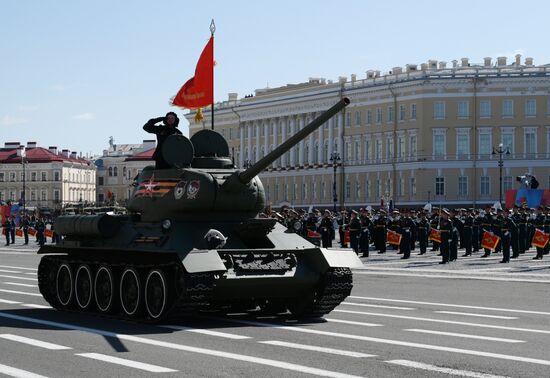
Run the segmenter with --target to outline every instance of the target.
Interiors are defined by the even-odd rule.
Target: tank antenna
[[[212,95],[211,114],[211,129],[214,130],[214,107],[215,103],[214,92],[214,65],[212,65],[212,91],[213,97]],[[214,38],[214,34],[216,29],[214,20],[213,18],[210,25],[211,37],[212,38]],[[212,45],[212,49],[214,49],[214,45]]]

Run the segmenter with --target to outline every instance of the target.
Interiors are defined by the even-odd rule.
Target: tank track
[[[42,256],[38,270],[38,283],[40,292],[46,301],[54,308],[64,311],[87,313],[108,318],[141,321],[159,322],[165,319],[172,319],[190,316],[209,307],[216,279],[214,273],[185,273],[180,263],[176,261],[162,264],[130,264],[121,261],[108,264],[113,270],[125,267],[132,267],[142,270],[148,270],[152,268],[163,268],[165,272],[173,271],[175,292],[167,297],[173,299],[173,303],[169,304],[162,317],[153,320],[148,318],[145,311],[141,311],[140,315],[130,317],[119,311],[105,313],[95,310],[83,310],[74,305],[74,297],[72,306],[65,307],[61,306],[57,298],[56,287],[56,277],[57,267],[64,262],[77,265],[84,264],[99,266],[106,263],[102,261],[97,261],[73,258],[58,255]],[[115,283],[115,296],[119,293]]]

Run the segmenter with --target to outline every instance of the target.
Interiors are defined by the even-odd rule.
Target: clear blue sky
[[[9,141],[36,141],[42,146],[55,145],[62,148],[96,154],[106,148],[109,136],[113,136],[116,143],[138,143],[151,137],[140,128],[148,119],[176,109],[181,119],[183,111],[169,106],[168,102],[183,83],[193,76],[196,62],[210,35],[209,27],[212,17],[216,22],[215,47],[215,97],[217,101],[226,100],[228,92],[237,92],[241,98],[259,88],[303,82],[311,77],[334,79],[354,73],[363,78],[367,69],[389,70],[393,67],[435,59],[448,61],[468,57],[474,62],[482,62],[483,57],[507,55],[511,60],[516,53],[535,58],[535,64],[550,63],[550,51],[548,47],[550,2],[534,0],[528,2],[467,0],[456,2],[415,1],[305,0],[252,1],[116,0],[0,0],[0,144]],[[181,129],[187,134],[187,122],[183,119]]]

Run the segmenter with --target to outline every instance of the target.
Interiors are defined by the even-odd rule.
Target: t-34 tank
[[[211,130],[198,131],[190,140],[180,135],[169,136],[163,147],[163,156],[172,168],[155,170],[152,166],[144,169],[136,180],[127,215],[74,215],[58,217],[55,230],[64,237],[56,245],[44,245],[38,253],[43,254],[38,270],[39,290],[53,308],[140,320],[158,321],[166,317],[178,317],[204,310],[225,311],[240,311],[253,309],[267,313],[278,313],[288,310],[295,317],[318,317],[330,312],[349,295],[352,287],[351,269],[362,264],[353,251],[337,251],[318,248],[272,219],[258,217],[265,204],[265,192],[257,175],[274,161],[347,105],[350,101],[345,98],[246,170],[236,170],[229,156],[228,145],[221,135]]]

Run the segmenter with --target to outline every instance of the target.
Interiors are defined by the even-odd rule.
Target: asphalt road
[[[440,266],[434,253],[401,261],[393,250],[384,255],[373,254],[365,263],[364,268],[355,271],[353,295],[321,322],[297,323],[278,318],[258,318],[250,315],[208,316],[161,326],[145,325],[56,311],[49,308],[38,292],[36,274],[39,257],[34,253],[37,248],[18,246],[0,248],[0,375],[23,377],[116,377],[120,376],[149,377],[153,375],[203,377],[297,377],[316,376],[339,377],[436,377],[451,376],[484,377],[502,376],[517,377],[550,377],[550,259],[533,262],[528,254],[509,264],[497,264],[501,257],[460,259],[456,263]]]

